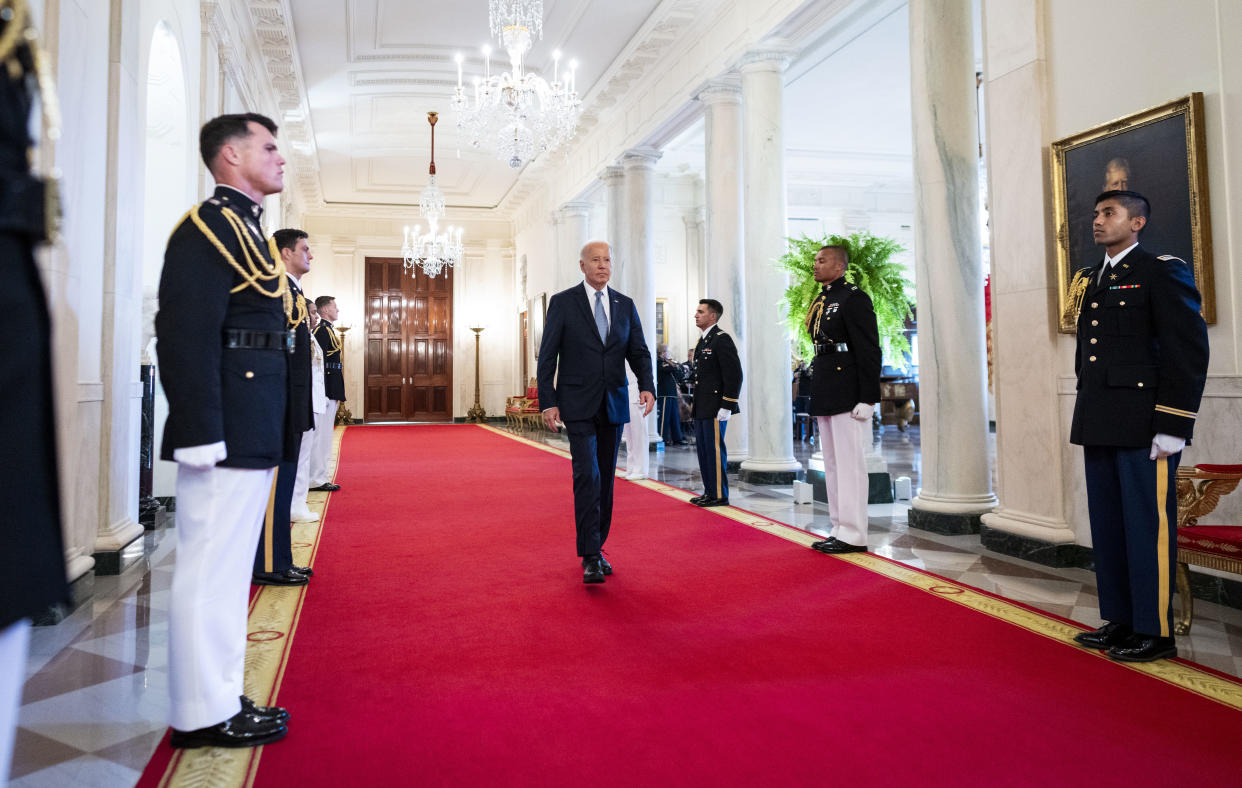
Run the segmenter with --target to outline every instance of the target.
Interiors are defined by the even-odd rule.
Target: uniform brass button
[[[1098,302],[1092,302],[1091,307],[1092,309],[1098,308]]]
[[[1120,301],[1119,304],[1121,306],[1125,306],[1126,302],[1123,300],[1124,301]]]
[[[253,371],[247,371],[245,374],[245,378],[249,379],[254,377],[254,375]]]
[[[1096,338],[1091,338],[1090,341],[1091,344],[1096,344],[1098,341],[1098,339]]]
[[[1144,386],[1144,383],[1140,381],[1137,384],[1138,387],[1141,388]]]
[[[1089,357],[1089,361],[1094,362],[1096,361],[1097,357],[1093,355]]]
[[[836,369],[837,371],[841,371],[842,368],[838,366]]]
[[[1093,320],[1092,319],[1091,324],[1093,327],[1098,326],[1098,320]]]

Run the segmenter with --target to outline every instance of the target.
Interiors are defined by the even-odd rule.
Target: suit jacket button
[[[247,371],[244,376],[248,379],[254,378],[254,372],[252,371]]]

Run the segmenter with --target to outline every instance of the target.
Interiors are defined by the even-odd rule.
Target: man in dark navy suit
[[[652,359],[644,338],[637,310],[632,299],[607,287],[613,269],[608,243],[592,242],[583,247],[579,259],[585,282],[554,295],[549,303],[537,365],[538,395],[545,425],[553,431],[563,422],[570,442],[578,555],[582,558],[584,583],[600,583],[613,569],[601,552],[610,530],[615,469],[622,426],[629,420],[628,387],[624,365],[627,361],[637,377],[644,417],[650,413],[655,404]]]
[[[1093,217],[1094,242],[1106,249],[1102,263],[1077,271],[1071,284],[1072,307],[1078,307],[1075,367],[1078,383],[1070,441],[1083,447],[1087,493],[1101,618],[1107,622],[1098,630],[1078,634],[1074,640],[1120,661],[1146,662],[1176,656],[1171,607],[1177,516],[1176,475],[1181,453],[1192,433],[1206,378],[1209,353],[1206,325],[1200,313],[1200,298],[1190,266],[1177,257],[1152,255],[1138,244],[1151,211],[1147,199],[1135,192],[1115,189],[1097,196]]]

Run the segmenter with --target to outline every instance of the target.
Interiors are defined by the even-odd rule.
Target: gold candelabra
[[[467,420],[473,423],[482,423],[486,418],[486,413],[480,402],[480,336],[485,327],[482,326],[469,328],[475,333],[476,344],[474,404],[467,414]]]

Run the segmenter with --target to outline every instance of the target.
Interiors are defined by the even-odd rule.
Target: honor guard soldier
[[[276,470],[272,505],[268,507],[255,556],[252,583],[260,585],[293,586],[305,585],[313,572],[310,567],[295,566],[293,562],[291,536],[291,511],[303,433],[314,428],[314,414],[312,406],[312,344],[308,303],[300,287],[300,280],[309,270],[313,256],[309,250],[307,232],[295,229],[284,229],[275,231],[273,239],[289,280],[292,312],[288,317],[288,329],[294,333],[294,348],[287,357],[289,361],[284,458]],[[300,504],[305,507],[304,497]]]
[[[333,296],[319,296],[314,300],[321,319],[313,335],[324,353],[324,382],[327,406],[324,412],[315,414],[315,441],[311,456],[310,477],[311,490],[331,492],[339,490],[340,486],[329,479],[329,460],[332,448],[336,413],[340,404],[346,400],[343,373],[343,338],[333,325],[339,315],[338,307]]]
[[[53,397],[49,311],[33,252],[36,245],[49,239],[56,216],[54,208],[55,183],[31,174],[29,123],[37,75],[45,118],[50,128],[56,128],[55,96],[48,75],[39,72],[28,7],[24,1],[0,0],[0,271],[4,272],[0,295],[0,314],[17,329],[16,341],[8,341],[0,371],[4,407],[0,407],[0,432],[10,448],[0,454],[0,477],[15,483],[0,528],[0,784],[7,782],[28,655],[31,622],[69,599],[61,531]]]
[[[200,133],[200,152],[217,185],[213,196],[182,218],[169,239],[159,287],[159,310],[155,319],[159,373],[169,404],[161,458],[177,462],[176,556],[169,617],[172,747],[244,747],[271,743],[286,735],[288,714],[284,709],[257,706],[242,695],[251,569],[272,488],[274,469],[284,459],[291,294],[284,266],[260,229],[261,199],[282,189],[284,160],[277,151],[275,123],[260,114],[223,115],[205,123]]]
[[[871,423],[875,403],[879,401],[882,358],[875,312],[869,295],[844,279],[849,261],[847,248],[828,244],[815,255],[814,279],[823,286],[807,314],[806,326],[815,347],[811,378],[810,414],[816,418],[820,436],[831,525],[830,537],[813,543],[812,548],[830,554],[867,551],[869,482],[864,457],[871,438]]]
[[[701,299],[695,313],[695,323],[702,333],[694,352],[694,388],[693,415],[697,455],[705,493],[689,500],[699,507],[728,506],[727,453],[724,441],[728,417],[741,411],[738,403],[743,376],[737,349],[730,335],[722,331],[717,324],[723,313],[723,304],[713,299]]]
[[[1191,267],[1177,257],[1153,255],[1138,245],[1139,236],[1149,219],[1151,206],[1141,194],[1114,189],[1097,196],[1092,227],[1095,242],[1106,248],[1102,263],[1076,272],[1071,282],[1069,310],[1077,311],[1077,347],[1075,361],[1078,389],[1069,440],[1083,447],[1086,483],[1102,628],[1077,635],[1074,640],[1120,661],[1144,662],[1177,656],[1172,627],[1171,595],[1176,548],[1176,474],[1182,451],[1192,433],[1206,377],[1209,352],[1207,332]]]

